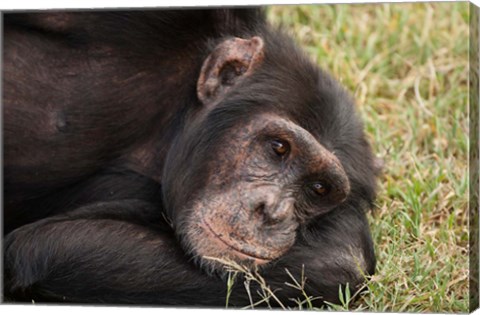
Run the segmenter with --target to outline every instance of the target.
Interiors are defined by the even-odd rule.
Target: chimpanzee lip
[[[249,258],[252,258],[259,262],[259,263],[264,264],[269,262],[273,260],[274,259],[259,256],[251,253],[248,253],[235,247],[222,238],[219,234],[215,232],[208,222],[205,219],[203,222],[204,224],[213,235],[215,238],[219,240],[225,245],[229,248],[238,253]]]

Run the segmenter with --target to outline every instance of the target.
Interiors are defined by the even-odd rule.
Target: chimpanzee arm
[[[24,226],[7,235],[5,242],[5,296],[18,300],[63,301],[85,303],[129,303],[142,304],[225,305],[227,287],[226,280],[201,272],[182,252],[168,226],[160,224],[163,220],[159,211],[147,203],[134,200],[126,200],[115,202],[103,202],[81,208],[68,215],[57,216]],[[319,296],[333,302],[338,301],[338,285],[348,283],[354,286],[363,281],[358,266],[371,274],[374,264],[372,247],[364,214],[345,210],[326,217],[320,224],[304,232],[305,237],[293,248],[289,254],[265,271],[264,275],[268,283],[285,305],[293,305],[291,298],[303,297],[299,290],[286,286],[285,282],[294,283],[285,271],[286,267],[299,283],[303,264],[307,280],[305,292],[312,296]],[[247,306],[249,302],[242,280],[238,279],[229,301],[234,306]],[[254,301],[258,301],[257,286],[253,284],[251,290]]]
[[[207,304],[222,305],[225,300],[226,287],[219,281],[201,273],[185,258],[168,229],[154,223],[162,220],[154,209],[147,203],[134,200],[125,200],[117,202],[100,203],[78,209],[71,214],[49,218],[22,227],[7,235],[5,241],[5,286],[6,296],[15,300],[64,301],[85,303],[188,304]]]
[[[282,287],[276,295],[285,300],[297,298],[301,301],[306,299],[299,290],[281,284],[287,283],[294,284],[292,278],[284,271],[287,269],[299,284],[303,275],[306,280],[304,289],[306,294],[318,299],[312,304],[316,305],[321,304],[323,300],[335,303],[339,303],[339,284],[344,290],[347,282],[352,293],[361,287],[365,283],[366,277],[374,273],[376,262],[373,245],[368,224],[364,210],[346,205],[321,218],[301,234],[297,243],[287,255],[280,259],[265,277],[272,287]]]

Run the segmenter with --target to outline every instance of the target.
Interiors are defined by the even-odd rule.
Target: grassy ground
[[[321,66],[334,74],[355,96],[376,153],[385,160],[385,173],[380,179],[380,192],[375,212],[370,218],[378,259],[377,273],[369,284],[369,290],[357,302],[331,307],[337,309],[383,311],[435,312],[468,312],[468,223],[467,219],[468,197],[468,3],[440,3],[402,4],[286,6],[272,7],[268,14],[273,23],[283,23]]]

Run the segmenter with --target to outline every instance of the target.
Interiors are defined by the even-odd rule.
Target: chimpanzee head
[[[374,179],[370,149],[353,108],[351,99],[337,83],[310,62],[287,38],[270,34],[228,39],[216,44],[204,61],[197,79],[196,91],[200,106],[187,114],[183,127],[170,149],[163,175],[165,205],[177,235],[185,250],[205,264],[205,257],[225,258],[244,264],[263,265],[284,255],[301,235],[300,227],[307,226],[313,221],[359,194],[373,194]]]

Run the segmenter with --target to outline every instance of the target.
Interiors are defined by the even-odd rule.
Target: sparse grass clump
[[[336,309],[407,312],[468,312],[468,145],[468,30],[469,3],[458,3],[442,3],[278,6],[269,9],[269,18],[275,24],[283,24],[321,67],[327,69],[349,89],[355,97],[375,151],[385,162],[384,173],[380,179],[379,196],[376,209],[370,219],[378,260],[377,272],[372,281],[368,283],[369,291],[362,293],[359,301],[330,307]]]

